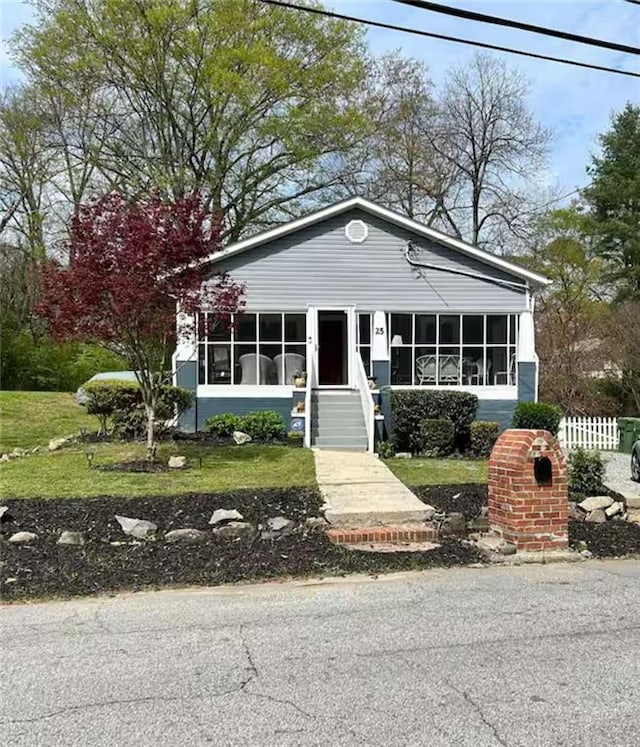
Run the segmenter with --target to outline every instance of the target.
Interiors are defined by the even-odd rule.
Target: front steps
[[[359,392],[348,390],[316,390],[312,392],[311,407],[311,446],[323,449],[330,449],[366,451],[368,444],[363,410]]]

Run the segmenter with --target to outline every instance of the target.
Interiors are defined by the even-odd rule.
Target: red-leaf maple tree
[[[213,274],[204,260],[220,249],[219,225],[197,193],[171,203],[155,197],[132,201],[117,194],[108,194],[91,205],[83,206],[71,223],[68,237],[62,246],[70,260],[68,265],[49,260],[41,266],[41,300],[35,312],[48,321],[52,333],[57,339],[87,341],[118,352],[137,375],[147,418],[147,445],[151,456],[155,450],[154,419],[159,392],[164,380],[160,370],[174,348],[177,334],[194,334],[193,322],[183,321],[177,330],[176,311],[179,306],[185,320],[193,319],[200,309],[210,312],[209,319],[227,326],[243,305],[243,288],[224,273]]]

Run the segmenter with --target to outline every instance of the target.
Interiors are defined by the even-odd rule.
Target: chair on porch
[[[274,362],[268,356],[251,353],[247,353],[239,357],[238,362],[241,368],[241,379],[240,384],[266,384],[271,383],[270,379]],[[257,378],[258,368],[258,358],[259,360],[259,365],[260,379]]]
[[[469,376],[469,384],[476,385],[489,384],[492,365],[491,360],[487,360],[485,368],[482,359],[478,359],[475,363],[476,371]]]
[[[515,354],[511,354],[509,361],[508,370],[496,372],[494,378],[494,384],[499,384],[503,383],[509,385],[515,384],[516,362],[516,358]]]
[[[439,383],[444,384],[459,384],[460,360],[457,356],[449,355],[451,356],[443,356],[440,360],[440,370]]]
[[[434,355],[424,355],[416,358],[416,377],[419,385],[436,383],[436,359]]]
[[[283,385],[292,384],[293,376],[298,372],[303,372],[305,369],[305,359],[302,355],[294,353],[286,353],[275,356],[274,360],[277,370],[278,384]],[[283,368],[283,358],[284,360],[284,371]]]

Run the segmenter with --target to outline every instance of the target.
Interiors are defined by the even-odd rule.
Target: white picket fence
[[[583,448],[589,450],[617,450],[619,438],[618,426],[616,418],[592,417],[568,417],[561,420],[558,436],[559,442],[563,449]]]

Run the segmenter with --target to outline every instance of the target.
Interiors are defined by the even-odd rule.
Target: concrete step
[[[349,438],[327,437],[312,437],[312,445],[321,448],[331,448],[335,449],[346,448],[358,448],[367,449],[367,442],[366,438]]]

